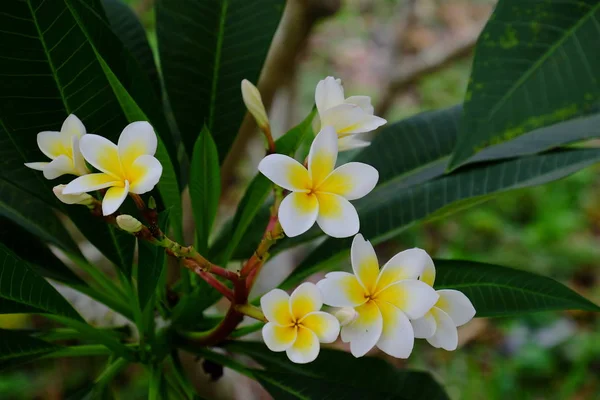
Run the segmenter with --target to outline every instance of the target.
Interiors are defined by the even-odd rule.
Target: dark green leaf
[[[0,297],[9,301],[1,304],[8,307],[14,307],[14,303],[18,303],[29,308],[31,308],[29,312],[37,313],[41,310],[50,313],[60,315],[78,320],[82,320],[80,316],[73,308],[53,287],[34,271],[26,262],[19,258],[0,242]]]
[[[221,162],[231,147],[246,112],[242,99],[240,85],[244,78],[256,83],[285,4],[284,0],[255,0],[250,2],[245,0],[158,0],[156,8],[157,30],[160,58],[166,88],[185,148],[190,155],[198,134],[205,123],[215,140]]]
[[[476,164],[471,167],[420,185],[398,190],[394,181],[381,185],[364,198],[356,202],[361,224],[361,232],[367,239],[376,244],[390,238],[417,221],[444,212],[458,204],[464,206],[466,201],[483,198],[498,193],[541,184],[562,178],[579,170],[600,161],[600,150],[590,149],[581,150],[564,150],[512,160],[487,164]],[[284,283],[284,287],[288,288],[324,268],[325,263],[343,259],[349,252],[352,238],[337,240],[329,238],[310,254]]]
[[[165,264],[165,252],[163,248],[152,244],[143,240],[138,240],[138,244],[139,248],[138,253],[137,285],[138,299],[141,311],[143,310],[155,291]],[[164,211],[159,216],[159,227],[164,231],[168,225],[168,221],[169,215],[168,211]]]
[[[560,283],[550,278],[523,271],[505,267],[468,261],[448,260],[435,260],[437,276],[435,282],[435,289],[455,289],[464,293],[472,302],[477,312],[476,317],[495,317],[529,313],[542,311],[573,310],[600,311],[599,307]]]
[[[15,332],[8,330],[0,329],[0,370],[1,370],[23,363],[31,361],[41,356],[49,353],[59,348],[59,346],[44,341],[40,339],[34,338],[20,332]]]
[[[595,56],[600,49],[600,3],[596,0],[569,2],[554,0],[544,2],[511,0],[500,0],[481,35],[476,48],[472,74],[466,97],[460,137],[450,166],[455,167],[464,163],[477,152],[488,146],[508,141],[535,129],[587,114],[600,104],[600,82],[596,73],[600,68],[600,58]]]
[[[191,166],[189,187],[191,202],[196,228],[196,245],[200,253],[206,254],[208,247],[208,242],[214,220],[216,215],[221,189],[219,161],[217,149],[212,137],[206,126],[202,130],[195,143],[192,157]]]

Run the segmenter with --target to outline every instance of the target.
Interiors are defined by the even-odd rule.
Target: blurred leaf
[[[230,342],[225,347],[230,351],[247,355],[262,365],[266,370],[252,370],[252,373],[275,399],[376,399],[435,400],[449,399],[443,389],[428,373],[399,369],[381,359],[370,357],[357,358],[346,352],[322,348],[317,359],[309,364],[295,364],[288,360],[284,352],[274,353],[267,349],[264,344],[253,342]]]
[[[477,312],[476,317],[492,317],[516,315],[542,311],[573,310],[600,311],[599,307],[562,284],[550,278],[528,272],[495,265],[467,261],[451,260],[435,260],[437,276],[435,282],[435,289],[455,289],[464,293],[472,302]]]
[[[141,310],[145,309],[146,305],[153,295],[165,265],[165,252],[164,248],[152,244],[144,240],[138,240],[138,248],[137,289],[139,305]],[[164,233],[168,225],[169,212],[166,210],[159,214],[159,226]]]
[[[204,126],[194,146],[193,154],[191,164],[189,188],[192,208],[196,227],[196,245],[200,253],[206,254],[208,249],[208,243],[212,227],[217,211],[221,190],[219,158],[216,146],[211,135],[206,126]]]
[[[586,149],[582,150],[565,150],[511,160],[486,164],[477,164],[421,185],[398,190],[396,182],[392,181],[378,187],[364,198],[357,201],[356,205],[361,223],[361,233],[374,244],[380,243],[394,236],[412,224],[435,213],[441,213],[458,204],[463,207],[468,204],[466,200],[472,200],[511,190],[538,185],[562,178],[590,165],[600,161],[600,150]],[[303,261],[283,284],[284,288],[289,288],[316,272],[324,269],[326,263],[337,261],[348,255],[352,238],[339,240],[328,238]]]
[[[158,0],[156,8],[158,44],[165,85],[185,148],[190,156],[198,134],[205,123],[214,137],[221,162],[225,157],[236,136],[246,111],[242,99],[240,86],[242,79],[257,81],[285,4],[284,0],[256,0],[249,2],[245,0]]]
[[[80,316],[66,300],[45,280],[35,272],[26,263],[11,252],[7,247],[0,243],[0,297],[9,301],[0,303],[1,306],[6,306],[8,310],[0,309],[0,313],[15,312],[14,308],[16,303],[23,305],[23,309],[18,312],[28,312],[39,313],[41,309],[45,312],[61,315],[78,320],[82,320]],[[30,311],[25,310],[26,306]]]
[[[49,353],[61,347],[47,342],[40,339],[34,338],[27,335],[22,332],[15,332],[8,330],[0,329],[0,371],[12,367],[16,365],[34,360],[41,356]]]
[[[500,0],[480,37],[476,47],[473,69],[466,98],[460,136],[450,166],[455,167],[464,163],[477,152],[491,145],[505,142],[535,129],[587,114],[600,104],[600,83],[596,74],[600,67],[600,58],[594,56],[599,51],[600,29],[597,24],[600,17],[600,3],[595,0],[584,0],[576,3],[559,1],[529,2],[514,0]]]

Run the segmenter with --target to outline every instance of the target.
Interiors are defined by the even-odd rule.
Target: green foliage
[[[0,370],[17,365],[21,363],[27,362],[58,349],[59,346],[49,343],[39,339],[28,336],[22,332],[18,332],[0,329]]]

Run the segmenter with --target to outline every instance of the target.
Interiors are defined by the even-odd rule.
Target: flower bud
[[[345,326],[351,323],[357,319],[358,315],[357,311],[354,308],[350,307],[343,307],[334,312],[333,314],[338,320],[340,324],[340,326]]]
[[[63,191],[66,185],[58,185],[53,188],[53,192],[60,201],[66,204],[75,204],[88,205],[92,204],[93,200],[92,196],[86,193],[74,194],[64,194]]]
[[[256,87],[252,83],[245,79],[241,82],[241,87],[243,100],[248,110],[252,115],[255,119],[258,125],[262,130],[269,126],[269,122],[267,114],[264,107],[260,93]]]
[[[120,215],[116,217],[117,226],[123,230],[130,233],[136,233],[142,230],[142,223],[135,218],[129,215]]]
[[[152,210],[156,209],[156,201],[153,196],[150,196],[148,202],[148,207],[151,211]]]

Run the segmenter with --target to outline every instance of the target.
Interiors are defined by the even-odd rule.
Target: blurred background
[[[377,114],[392,122],[423,111],[447,107],[461,102],[466,89],[474,43],[494,4],[493,0],[298,0],[305,2],[313,12],[305,42],[282,86],[278,89],[270,113],[274,132],[279,135],[306,116],[313,104],[316,82],[331,74],[343,80],[347,95],[364,94],[371,95]],[[383,262],[402,249],[419,246],[438,258],[464,259],[505,265],[549,276],[561,281],[596,303],[600,303],[600,177],[598,168],[590,168],[561,181],[541,187],[511,192],[441,220],[415,226],[377,250]],[[539,313],[507,319],[476,319],[460,329],[460,349],[451,353],[432,348],[424,341],[418,341],[409,361],[387,359],[398,366],[430,370],[447,389],[452,399],[600,399],[600,323],[596,314],[583,312]],[[0,399],[60,399],[94,377],[105,363],[101,359],[41,360],[34,365],[0,374]],[[231,216],[235,206],[263,152],[260,138],[249,144],[247,167],[236,173],[221,219]],[[147,389],[145,371],[134,366],[116,384],[118,398],[128,399],[145,398]],[[156,49],[152,0],[127,0],[148,30],[150,43]],[[36,321],[20,316],[1,316],[0,327],[33,327]],[[113,321],[115,316],[101,309],[96,311],[99,320]],[[225,398],[236,394],[225,389]]]

